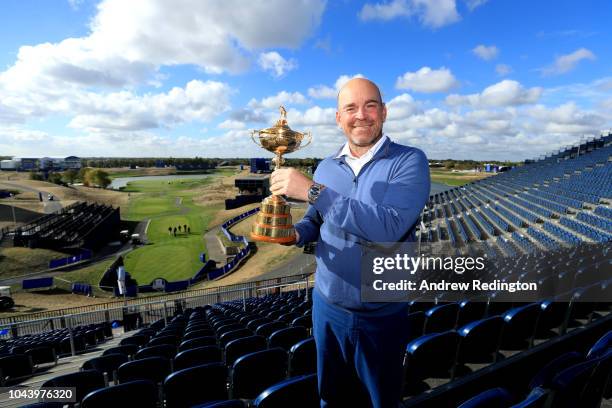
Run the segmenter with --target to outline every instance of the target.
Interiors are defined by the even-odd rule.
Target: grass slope
[[[436,169],[430,169],[431,182],[434,182],[444,184],[450,186],[461,186],[471,182],[485,178],[490,177],[494,173],[467,173],[453,172],[448,170]]]
[[[125,259],[126,270],[141,284],[149,284],[154,278],[162,277],[171,281],[190,278],[202,267],[199,257],[200,253],[206,252],[203,236],[209,224],[219,210],[223,207],[219,204],[204,206],[195,205],[192,200],[200,194],[198,190],[212,181],[213,177],[205,179],[189,179],[138,181],[129,183],[125,190],[132,195],[126,218],[133,221],[151,220],[147,232],[148,244],[129,253]],[[182,231],[175,236],[167,230],[173,227],[188,225],[191,231],[189,235]],[[219,171],[217,175],[228,176],[228,171]]]

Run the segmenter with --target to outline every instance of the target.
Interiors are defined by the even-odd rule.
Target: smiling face
[[[380,91],[376,85],[367,79],[359,78],[355,78],[346,83],[339,92],[338,99],[338,110],[336,114],[337,125],[341,126],[348,140],[352,152],[360,155],[364,153],[382,137],[382,126],[386,118],[387,113],[386,106],[382,103]]]

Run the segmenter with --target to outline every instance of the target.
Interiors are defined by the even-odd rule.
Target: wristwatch
[[[316,182],[311,185],[311,186],[308,192],[308,200],[310,204],[314,204],[314,203],[318,198],[320,194],[320,192],[326,187]]]

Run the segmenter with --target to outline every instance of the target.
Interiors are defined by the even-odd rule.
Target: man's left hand
[[[273,194],[278,195],[285,195],[292,198],[304,201],[308,201],[308,192],[313,183],[314,182],[294,168],[282,168],[274,171],[271,176],[271,185],[270,189]]]

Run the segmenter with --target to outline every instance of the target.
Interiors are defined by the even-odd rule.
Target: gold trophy
[[[273,194],[262,201],[261,208],[253,225],[250,236],[256,241],[286,244],[295,242],[296,236],[290,212],[290,207],[282,196]],[[252,131],[251,136],[255,143],[276,155],[272,160],[276,169],[280,169],[284,161],[282,155],[296,151],[308,145],[312,140],[310,132],[302,133],[291,130],[287,123],[285,107],[280,106],[280,118],[273,127]],[[308,137],[308,142],[304,145],[300,146],[305,137]],[[259,135],[259,144],[254,136]]]

